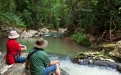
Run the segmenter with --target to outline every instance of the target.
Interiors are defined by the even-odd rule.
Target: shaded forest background
[[[29,29],[36,29],[39,27],[46,27],[49,29],[53,29],[58,30],[58,28],[66,28],[68,29],[66,33],[65,32],[65,36],[70,37],[71,37],[79,44],[87,45],[91,45],[93,43],[99,44],[103,41],[113,43],[113,41],[116,41],[121,39],[121,0],[0,0],[0,30],[2,33],[2,27],[12,26],[15,27],[21,27]]]

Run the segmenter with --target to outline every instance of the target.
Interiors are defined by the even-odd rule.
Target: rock
[[[106,67],[107,69],[107,67],[110,68],[115,69],[120,72],[121,72],[121,63],[112,62],[108,61],[95,60],[91,60],[91,61],[90,63],[90,59],[76,59],[78,58],[74,59],[71,61],[75,60],[74,61],[73,63],[79,63],[77,64],[83,65],[96,66]],[[76,61],[77,62],[75,62],[75,61]]]
[[[58,33],[63,34],[67,31],[67,28],[63,29],[65,28],[58,28]]]
[[[5,53],[2,53],[0,56],[0,75],[30,75],[30,70],[29,69],[25,69],[25,63],[18,63],[10,65],[8,65],[6,64],[4,56],[5,56]],[[67,72],[61,69],[61,75],[69,75]],[[27,54],[28,53],[23,53],[22,56],[26,56]]]

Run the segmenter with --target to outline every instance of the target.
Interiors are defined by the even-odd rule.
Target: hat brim
[[[8,36],[8,38],[12,39],[17,38],[20,36],[17,34],[14,36]]]
[[[40,46],[35,43],[34,44],[35,47],[40,48],[44,48],[48,45],[48,41],[46,40],[44,40],[44,44]]]

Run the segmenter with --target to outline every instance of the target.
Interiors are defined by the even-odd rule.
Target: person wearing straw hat
[[[59,67],[60,61],[58,60],[52,61],[50,60],[48,55],[44,50],[44,48],[48,45],[48,41],[41,37],[42,38],[39,38],[35,41],[34,46],[29,52],[27,58],[25,65],[25,66],[28,70],[29,67],[31,74],[32,75],[47,75],[51,73],[52,74],[56,75],[60,75],[60,71]]]
[[[16,39],[19,38],[19,34],[14,30],[10,31],[6,45],[6,50],[7,48],[6,53],[6,60],[7,64],[11,65],[10,64],[18,63],[22,63],[26,61],[26,57],[21,57],[20,53],[22,52],[20,51],[25,51],[27,49],[25,45],[22,45],[17,42]],[[16,59],[15,57],[16,54]]]

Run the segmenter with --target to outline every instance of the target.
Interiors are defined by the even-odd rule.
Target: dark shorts
[[[56,64],[52,66],[49,66],[45,67],[45,71],[44,69],[42,75],[47,75],[55,71],[56,69]]]

